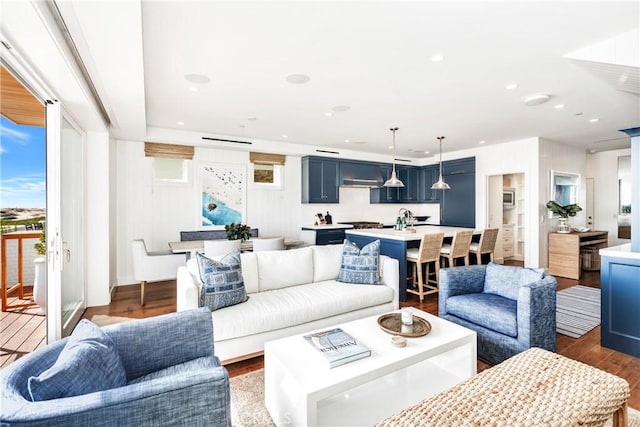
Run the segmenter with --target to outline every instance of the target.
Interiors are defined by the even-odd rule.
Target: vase
[[[566,234],[571,232],[570,226],[568,220],[568,218],[559,218],[558,220],[557,229],[557,233],[561,233]]]
[[[42,256],[34,259],[35,272],[34,276],[33,299],[40,308],[40,314],[44,314],[46,312],[47,286],[46,276],[47,270],[46,257]]]

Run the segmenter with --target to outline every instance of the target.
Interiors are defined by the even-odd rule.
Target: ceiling
[[[16,124],[43,127],[45,118],[45,106],[39,101],[19,82],[15,78],[4,66],[0,66],[0,114],[1,114]]]
[[[321,147],[331,150],[351,150],[390,155],[391,126],[399,127],[396,137],[398,157],[420,159],[438,153],[437,136],[444,135],[444,152],[518,140],[536,136],[597,151],[629,147],[629,139],[618,130],[640,126],[638,35],[630,46],[619,44],[620,36],[640,27],[640,3],[607,1],[503,2],[412,1],[348,2],[144,1],[56,2],[106,109],[116,138],[133,140],[164,139],[168,142],[189,143],[176,135],[206,136],[245,141],[255,140],[305,149]],[[551,96],[548,102],[532,106],[524,105],[523,98],[539,92]],[[289,83],[286,77],[297,73],[310,77],[307,83]],[[208,83],[191,82],[184,77],[190,74],[207,77]],[[433,62],[433,55],[444,55],[443,61]],[[505,89],[511,83],[517,84],[516,89]]]

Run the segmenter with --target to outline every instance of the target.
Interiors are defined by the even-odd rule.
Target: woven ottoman
[[[532,348],[509,359],[439,394],[433,396],[381,422],[378,426],[573,426],[602,426],[613,413],[613,426],[627,426],[627,410],[626,403],[630,395],[629,385],[624,379],[587,365],[539,348]]]

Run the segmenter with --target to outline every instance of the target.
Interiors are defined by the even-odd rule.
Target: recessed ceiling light
[[[332,110],[335,112],[345,112],[349,110],[350,110],[350,106],[344,105],[337,105],[332,108]]]
[[[512,84],[508,84],[506,87],[507,90],[513,90],[517,88],[518,86],[518,84],[514,83],[510,83]]]
[[[428,151],[424,151],[424,154],[428,154],[431,152]]]
[[[561,109],[565,107],[565,105],[563,104],[557,104],[553,107],[556,109]]]
[[[599,120],[599,118],[593,118],[589,120],[589,122],[594,123],[598,122]]]
[[[188,91],[197,92],[200,90],[198,88],[194,86],[190,86],[188,89],[190,90]]]
[[[284,135],[283,133],[282,138],[286,138],[284,139],[288,138],[288,135]]]
[[[185,124],[184,123],[183,121],[179,121],[177,122],[176,123],[176,124],[181,126]]]
[[[479,140],[479,144],[484,144],[487,142],[485,140],[481,140],[480,142]]]
[[[331,112],[325,112],[324,115],[328,117],[334,116],[333,115],[333,113]]]
[[[210,78],[204,75],[192,73],[193,74],[187,74],[183,77],[188,81],[189,81],[193,83],[198,83],[203,84],[208,83],[210,82]]]
[[[596,153],[596,150],[595,149],[591,149],[590,152],[590,153],[594,154],[592,153]]]
[[[392,145],[388,146],[388,149],[393,149],[394,147],[395,146]]]
[[[296,84],[304,84],[310,81],[310,77],[308,75],[302,74],[291,74],[286,77],[286,79],[289,83]]]
[[[350,143],[350,139],[345,139],[344,142],[346,143]]]
[[[523,103],[528,106],[533,106],[542,104],[548,101],[550,101],[549,100],[551,96],[547,94],[541,93],[536,93],[538,94],[533,94],[526,97],[522,99]]]
[[[440,54],[436,54],[431,57],[431,61],[434,62],[440,62],[444,60],[444,56]]]

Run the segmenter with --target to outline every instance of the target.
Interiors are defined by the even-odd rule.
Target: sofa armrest
[[[394,309],[399,309],[399,264],[398,260],[384,255],[380,255],[381,272],[380,283],[389,287],[394,291],[394,295],[393,299]]]
[[[473,293],[481,293],[484,289],[484,285],[486,265],[474,265],[472,266],[463,266],[451,268],[445,268],[440,270],[440,280],[438,293],[439,307],[439,315],[447,314],[446,309],[446,300],[451,297],[458,295]]]
[[[39,402],[30,402],[26,400],[2,399],[2,417],[0,424],[44,426],[83,425],[100,426],[125,425],[198,425],[207,419],[207,425],[226,427],[231,425],[229,378],[225,367],[218,367],[194,370],[109,390],[71,397]]]
[[[517,308],[518,330],[518,340],[528,344],[530,347],[539,347],[556,352],[556,294],[557,284],[556,280],[553,276],[545,275],[542,280],[531,283],[520,287],[518,295]]]
[[[200,287],[200,283],[196,282],[186,266],[178,267],[176,284],[177,298],[177,311],[181,311],[198,308],[199,304]]]
[[[195,359],[214,355],[213,326],[211,313],[208,307],[190,310],[106,326],[102,329],[113,341],[127,372],[128,381],[132,379]]]

